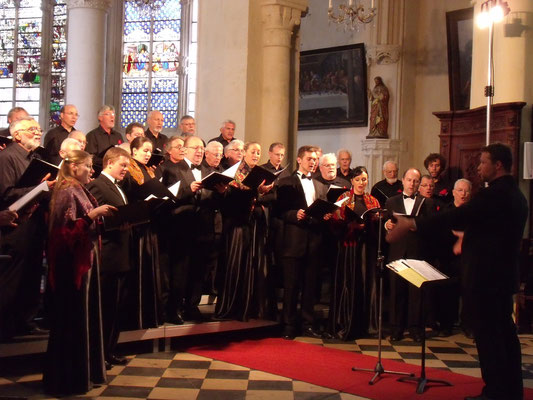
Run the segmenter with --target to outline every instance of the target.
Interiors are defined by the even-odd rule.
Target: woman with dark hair
[[[223,235],[224,251],[221,268],[221,283],[216,308],[215,317],[219,319],[233,319],[246,320],[251,317],[268,318],[274,318],[274,301],[269,294],[267,257],[265,253],[266,231],[266,220],[263,206],[261,202],[262,196],[269,192],[274,186],[261,184],[257,189],[251,189],[242,183],[254,167],[258,164],[261,153],[261,146],[255,142],[249,142],[244,145],[244,158],[237,170],[234,180],[230,183],[222,205],[223,223],[224,230]]]
[[[132,313],[135,317],[135,321],[126,321],[128,328],[135,329],[155,328],[163,322],[159,260],[158,241],[157,236],[150,223],[133,227],[133,265],[127,286],[129,290],[129,296],[126,302]],[[145,183],[156,177],[153,168],[147,167],[153,148],[152,142],[147,137],[137,137],[130,144],[132,156],[124,182],[124,187],[127,197],[130,201],[144,201],[145,196],[140,188]]]
[[[352,189],[344,193],[339,197],[338,201],[348,198],[339,209],[332,215],[331,224],[334,230],[340,234],[338,258],[336,262],[329,318],[329,329],[330,333],[344,340],[360,337],[367,335],[369,329],[377,328],[377,290],[375,269],[377,253],[376,245],[377,239],[377,233],[375,217],[370,213],[365,214],[362,220],[357,217],[363,215],[368,209],[379,208],[379,201],[365,191],[368,183],[368,174],[365,167],[360,166],[355,168],[351,179]]]
[[[48,245],[50,317],[51,326],[43,377],[45,392],[52,394],[74,394],[85,393],[91,389],[93,384],[101,384],[106,382],[100,309],[99,276],[99,253],[95,220],[102,216],[109,216],[117,208],[107,205],[99,206],[94,198],[83,185],[88,183],[93,172],[91,155],[81,150],[73,150],[67,154],[59,172],[52,196],[50,207],[50,228]]]

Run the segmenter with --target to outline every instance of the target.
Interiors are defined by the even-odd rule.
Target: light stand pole
[[[490,136],[491,110],[493,102],[494,93],[493,78],[493,34],[494,23],[503,20],[503,17],[509,14],[510,9],[506,1],[500,0],[486,0],[481,5],[481,11],[477,18],[477,26],[482,29],[488,27],[489,31],[488,50],[488,55],[487,84],[484,90],[484,94],[487,99],[486,118],[486,145],[490,145]]]

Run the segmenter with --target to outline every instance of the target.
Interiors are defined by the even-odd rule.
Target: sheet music
[[[11,211],[17,211],[21,209],[36,198],[40,193],[49,191],[48,185],[46,181],[42,182],[29,192],[10,205],[8,208]]]
[[[237,163],[231,167],[225,170],[222,174],[223,175],[230,177],[234,177],[242,161],[238,163]]]
[[[349,200],[349,197],[346,197],[334,203],[336,206],[340,207],[346,202]]]
[[[172,185],[173,186],[168,187],[168,189],[176,198],[178,193],[181,181],[179,181]]]
[[[408,264],[408,266],[416,271],[428,280],[433,280],[446,279],[449,277],[439,271],[429,263],[423,260],[409,259],[404,260],[404,262]]]

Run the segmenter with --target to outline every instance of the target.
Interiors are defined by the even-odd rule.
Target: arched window
[[[64,0],[1,0],[0,19],[0,126],[7,125],[7,113],[13,107],[18,106],[23,107],[35,118],[39,121],[45,130],[55,119],[59,109],[64,103],[66,42],[65,32],[66,20],[66,6]]]
[[[196,71],[196,48],[197,2],[193,0],[154,0],[151,7],[144,5],[142,1],[130,0],[124,3],[123,56],[120,125],[123,129],[131,122],[145,122],[148,110],[160,110],[164,116],[164,128],[177,128],[179,114],[194,113],[194,98]]]

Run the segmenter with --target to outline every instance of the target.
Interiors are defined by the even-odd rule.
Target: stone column
[[[382,179],[382,167],[384,162],[388,160],[396,161],[399,165],[402,157],[401,152],[406,150],[406,139],[400,130],[401,100],[400,94],[402,90],[402,70],[403,66],[401,62],[403,29],[404,0],[376,0],[377,12],[375,24],[376,29],[372,30],[370,42],[367,46],[368,86],[370,90],[374,87],[374,80],[375,76],[381,76],[390,93],[388,139],[379,139],[369,138],[362,140],[362,151],[364,158],[364,165],[368,168],[369,178],[369,188],[378,181]],[[400,170],[404,167],[400,164]]]
[[[295,26],[299,25],[302,12],[307,9],[308,0],[262,0],[261,4],[263,49],[262,98],[260,136],[262,143],[271,143],[277,141],[287,144],[289,143],[290,121],[289,115],[290,109],[291,48],[293,31]]]
[[[102,106],[104,101],[105,73],[106,14],[111,5],[111,0],[67,0],[68,20],[68,37],[67,42],[68,56],[67,67],[66,104],[75,104],[81,116],[75,126],[79,129],[86,132],[96,127],[98,123],[96,117],[98,109]]]

